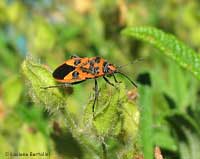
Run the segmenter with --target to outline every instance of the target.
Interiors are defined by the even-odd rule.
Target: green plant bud
[[[51,112],[53,112],[62,107],[65,107],[66,105],[65,99],[61,93],[59,92],[58,88],[53,88],[45,89],[42,87],[47,87],[49,86],[56,85],[54,79],[53,79],[50,71],[43,65],[34,63],[29,59],[28,59],[24,61],[22,65],[22,69],[23,73],[26,78],[28,82],[27,83],[29,87],[30,92],[30,96],[31,96],[34,102],[42,104]]]

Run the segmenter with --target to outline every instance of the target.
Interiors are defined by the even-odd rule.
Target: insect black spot
[[[52,75],[54,75],[52,76],[56,79],[62,79],[60,80],[64,79],[65,76],[75,69],[73,66],[70,66],[64,63],[65,64],[63,64],[57,68],[55,70]]]
[[[93,68],[93,66],[90,65],[89,68],[90,72]]]
[[[98,74],[99,72],[99,67],[95,67],[94,70],[95,74]]]
[[[95,72],[95,71],[94,67],[90,65],[89,68],[90,71],[93,75]]]
[[[81,63],[81,59],[77,59],[74,61],[74,65],[77,65]]]
[[[95,60],[96,63],[99,63],[101,59],[101,57],[96,57]]]
[[[94,66],[95,60],[94,59],[92,60],[89,61],[90,66]]]
[[[78,78],[79,74],[79,72],[75,71],[72,73],[73,78],[76,79]]]

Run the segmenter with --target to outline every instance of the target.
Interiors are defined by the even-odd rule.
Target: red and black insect
[[[44,87],[42,88],[50,88],[62,86],[69,85],[77,84],[89,79],[94,79],[95,81],[95,97],[92,109],[94,113],[94,107],[97,100],[99,91],[98,88],[97,78],[102,77],[103,77],[106,82],[111,85],[114,86],[114,84],[109,81],[107,77],[108,76],[113,76],[116,83],[119,83],[116,78],[114,74],[118,73],[122,75],[128,79],[136,88],[138,86],[127,76],[118,70],[122,66],[117,67],[106,60],[100,57],[93,57],[89,58],[87,57],[81,58],[77,56],[72,56],[71,59],[67,60],[62,64],[55,69],[52,75],[56,81],[62,83],[61,85],[52,86]]]

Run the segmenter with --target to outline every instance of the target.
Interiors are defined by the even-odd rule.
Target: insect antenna
[[[129,80],[132,84],[133,85],[137,88],[137,84],[131,80],[132,79],[125,74],[121,72],[117,71],[116,73],[118,73],[122,75]]]
[[[119,66],[115,67],[118,69],[125,67],[131,64],[138,63],[136,62],[143,61],[145,59],[143,58],[139,58],[135,60],[127,64],[126,64]]]
[[[118,70],[121,68],[128,66],[128,65],[136,63],[144,60],[144,58],[139,58],[135,60],[127,64],[126,64],[119,66],[116,67],[117,69]],[[115,72],[118,73],[122,75],[128,79],[132,84],[133,85],[137,88],[137,87],[136,83],[132,81],[130,77],[129,77],[125,74],[119,71],[117,71]]]

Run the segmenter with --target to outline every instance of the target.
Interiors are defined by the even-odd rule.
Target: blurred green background
[[[164,158],[183,159],[198,159],[200,147],[200,89],[198,81],[192,75],[181,68],[174,62],[159,53],[159,50],[137,40],[127,38],[121,35],[119,31],[128,26],[153,26],[173,34],[178,38],[198,52],[200,52],[200,4],[198,0],[148,0],[76,0],[72,1],[58,0],[1,0],[0,3],[0,158],[5,158],[5,152],[50,152],[52,158],[81,158],[83,152],[76,141],[72,140],[71,134],[63,133],[63,136],[56,136],[57,131],[61,131],[59,123],[61,119],[55,115],[50,115],[43,105],[33,103],[30,96],[34,96],[29,90],[21,70],[21,64],[26,58],[33,59],[38,63],[45,64],[48,69],[52,70],[72,55],[77,55],[81,57],[85,57],[100,56],[117,65],[122,65],[139,58],[143,58],[143,61],[124,67],[122,71],[136,81],[142,76],[149,75],[151,82],[150,90],[153,100],[152,108],[153,112],[153,143],[161,148]],[[84,82],[85,83],[73,87],[68,98],[69,109],[72,114],[80,114],[87,103],[92,92],[93,82]],[[123,78],[118,78],[126,84],[127,90],[131,90],[131,85]],[[65,150],[65,145],[68,150]]]

